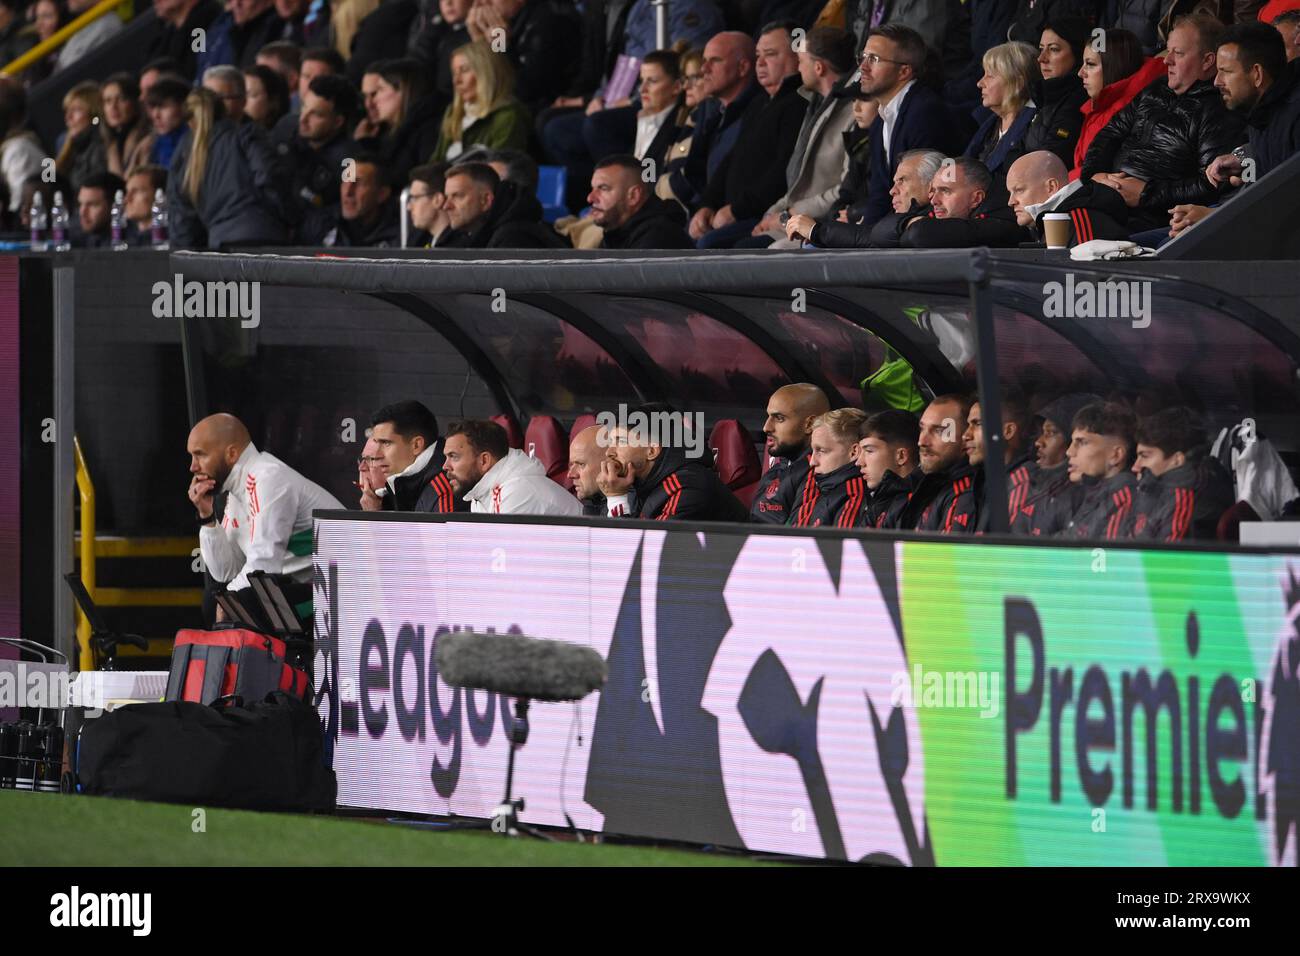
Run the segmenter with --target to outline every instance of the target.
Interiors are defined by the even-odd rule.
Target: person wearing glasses
[[[887,24],[870,32],[860,62],[862,91],[876,99],[880,113],[872,127],[871,168],[863,225],[869,227],[889,213],[891,208],[890,191],[897,166],[904,153],[916,149],[937,149],[948,155],[959,153],[966,143],[953,143],[953,126],[941,95],[919,82],[927,54],[925,42],[916,30],[895,24]]]
[[[417,166],[411,170],[407,208],[413,228],[421,234],[413,244],[427,248],[436,246],[439,238],[451,225],[445,207],[445,174],[450,165],[444,162]]]
[[[215,94],[222,102],[226,118],[236,123],[243,122],[247,98],[244,76],[238,68],[227,65],[209,67],[203,76],[202,86]]]

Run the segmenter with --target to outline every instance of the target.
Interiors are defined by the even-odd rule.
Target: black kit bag
[[[223,699],[209,706],[187,701],[126,705],[84,724],[75,756],[77,792],[134,799],[195,805],[265,810],[332,810],[335,805],[337,786],[335,773],[324,764],[321,724],[313,707],[284,691],[273,691],[262,701],[245,706],[237,699]]]

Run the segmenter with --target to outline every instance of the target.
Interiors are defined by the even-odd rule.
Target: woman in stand
[[[983,100],[977,115],[988,113],[965,150],[965,156],[980,160],[991,171],[997,191],[1004,192],[1007,171],[1012,163],[1026,152],[1023,140],[1038,110],[1030,96],[1040,80],[1036,51],[1026,43],[1010,42],[991,47],[983,56],[984,75],[977,84]]]
[[[490,149],[527,149],[531,121],[527,111],[513,96],[514,74],[507,57],[494,52],[486,43],[470,43],[459,48],[452,54],[453,100],[443,116],[439,137],[431,161],[454,160],[472,146],[481,146]]]
[[[1167,71],[1163,58],[1143,56],[1140,41],[1128,30],[1112,29],[1105,32],[1104,50],[1098,51],[1093,43],[1085,48],[1079,75],[1089,99],[1081,108],[1083,123],[1074,152],[1074,165],[1069,175],[1070,180],[1078,180],[1087,150],[1096,134],[1148,84],[1166,75]]]

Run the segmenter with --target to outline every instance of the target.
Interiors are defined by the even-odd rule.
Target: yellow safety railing
[[[20,72],[62,46],[73,36],[91,23],[116,10],[124,22],[130,19],[133,13],[133,0],[103,0],[49,37],[0,69],[0,74],[12,75]]]
[[[94,546],[95,542],[95,491],[78,439],[74,435],[73,444],[76,473],[76,481],[80,502],[80,575],[87,592],[93,597],[95,592],[96,571]],[[94,666],[90,645],[91,627],[81,610],[76,608],[79,670],[91,670]]]
[[[195,607],[201,604],[203,596],[202,588],[96,588],[96,560],[102,558],[191,557],[197,545],[197,538],[177,538],[155,537],[131,539],[114,536],[96,536],[95,489],[78,440],[75,436],[73,445],[81,513],[77,541],[81,579],[87,591],[98,605],[106,607],[138,606],[157,607]],[[90,644],[90,624],[78,608],[77,612],[77,635],[80,669],[85,670],[94,668]],[[171,644],[169,640],[150,640],[147,652],[126,645],[119,649],[119,656],[147,655],[164,656],[170,654]]]

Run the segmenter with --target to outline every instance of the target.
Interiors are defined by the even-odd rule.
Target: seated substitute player
[[[786,524],[793,513],[796,496],[804,486],[809,471],[810,435],[815,420],[830,410],[828,399],[821,389],[811,384],[799,383],[784,386],[776,390],[768,401],[764,432],[766,436],[765,452],[770,456],[770,465],[761,477],[750,510],[751,521],[775,524]]]
[[[853,408],[840,408],[821,415],[814,421],[811,436],[811,471],[805,480],[805,486],[789,524],[801,527],[836,527],[847,528],[861,525],[867,496],[866,483],[855,460],[860,430],[867,417],[863,411]]]
[[[1082,499],[1083,486],[1071,480],[1067,463],[1067,452],[1072,436],[1071,428],[1075,416],[1081,408],[1102,400],[1099,396],[1089,393],[1069,393],[1055,399],[1044,406],[1037,416],[1040,420],[1039,432],[1034,442],[1037,470],[1031,477],[1030,486],[1018,512],[1012,518],[1011,533],[1040,536],[1056,534],[1066,526]]]
[[[1231,477],[1216,458],[1208,455],[1205,431],[1196,415],[1189,408],[1178,406],[1165,409],[1139,421],[1136,433],[1136,458],[1132,470],[1139,475],[1132,531],[1132,537],[1160,541],[1215,538],[1219,519],[1232,504],[1235,496]]]
[[[855,459],[868,490],[861,525],[877,528],[894,528],[922,472],[918,468],[918,449],[919,421],[913,413],[898,409],[887,409],[867,417],[859,429],[860,438]]]
[[[428,408],[418,401],[408,400],[382,407],[371,417],[371,433],[368,443],[373,442],[387,472],[382,497],[364,473],[361,480],[361,506],[363,510],[391,510],[408,512],[441,513],[469,510],[469,505],[453,491],[450,480],[443,472],[444,458],[436,418]]]
[[[1007,472],[1008,522],[1018,513],[1027,495],[1036,466],[1034,453],[1028,442],[1028,408],[1022,393],[1016,388],[1007,388],[1001,395],[1003,457]],[[977,516],[975,526],[976,533],[986,532],[989,527],[989,514],[986,505],[986,489],[984,475],[985,448],[981,404],[977,401],[972,404],[963,441],[968,460],[974,469],[973,488]]]
[[[1122,404],[1107,402],[1086,406],[1077,413],[1073,423],[1072,440],[1067,453],[1070,478],[1085,489],[1082,501],[1064,530],[1059,533],[1061,537],[1115,539],[1127,537],[1134,504],[1137,479],[1131,470],[1134,451],[1136,421],[1132,411]]]

